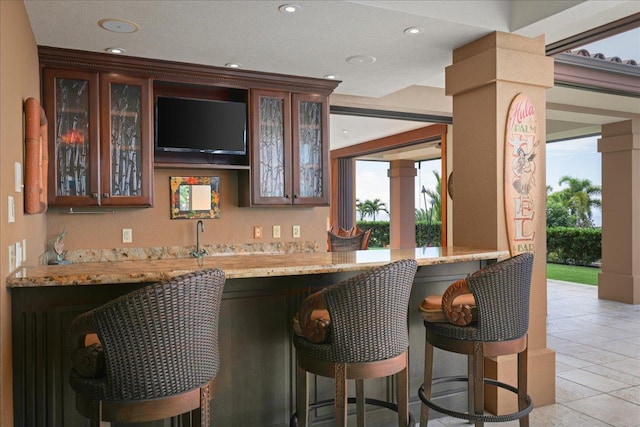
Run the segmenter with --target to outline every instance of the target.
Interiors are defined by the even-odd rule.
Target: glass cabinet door
[[[251,97],[252,123],[252,148],[251,152],[252,166],[252,204],[291,204],[292,193],[291,184],[290,111],[290,97],[288,93],[271,91],[254,90]]]
[[[294,204],[328,204],[328,170],[327,166],[328,158],[327,123],[327,103],[325,97],[312,95],[293,94],[293,109],[292,114],[294,122],[293,137],[293,176]]]
[[[96,125],[98,116],[97,95],[97,74],[71,71],[54,71],[48,70],[45,75],[45,94],[47,111],[53,124],[49,124],[49,162],[50,166],[49,177],[50,186],[49,201],[50,205],[93,205],[98,204],[98,179],[97,172],[98,146]]]
[[[101,205],[151,205],[150,192],[152,163],[151,138],[149,130],[151,119],[150,84],[148,79],[118,76],[102,75],[101,80],[101,106],[103,119],[101,137],[102,142],[101,161],[102,174],[101,179]]]

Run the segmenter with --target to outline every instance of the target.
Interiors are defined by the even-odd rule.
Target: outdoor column
[[[390,179],[390,247],[396,249],[415,247],[415,178],[417,174],[414,160],[392,160],[390,164],[388,175]]]
[[[598,284],[598,292],[599,298],[640,305],[640,199],[638,195],[640,191],[640,118],[602,126],[602,136],[598,143],[598,150],[602,155],[602,271],[599,275]]]
[[[527,95],[531,103],[519,118],[526,119],[530,109],[534,106],[537,125],[533,126],[538,140],[534,158],[527,153],[523,161],[528,162],[531,178],[527,183],[528,198],[520,207],[521,217],[516,219],[527,226],[526,236],[532,238],[531,244],[523,247],[534,248],[535,256],[530,305],[528,375],[528,391],[537,407],[555,402],[555,352],[546,348],[546,212],[545,151],[546,89],[553,86],[553,59],[545,55],[544,36],[533,39],[517,35],[495,32],[453,51],[453,64],[446,69],[446,95],[453,95],[453,125],[455,133],[452,144],[454,181],[453,246],[508,250],[516,248],[509,243],[506,220],[515,221],[511,210],[509,218],[505,214],[505,134],[511,101],[520,93]],[[485,359],[485,376],[516,385],[516,356]],[[486,408],[492,412],[504,413],[516,410],[517,404],[509,392],[487,387]],[[507,160],[511,170],[512,160]]]

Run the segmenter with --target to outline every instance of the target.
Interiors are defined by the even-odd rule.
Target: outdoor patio
[[[640,427],[640,305],[632,305],[597,299],[597,287],[566,282],[548,280],[548,314],[547,329],[548,347],[556,352],[556,404],[534,409],[530,416],[530,426],[535,427],[593,427],[601,426]],[[469,426],[465,421],[446,417],[429,423],[429,427],[456,426]],[[488,423],[487,426],[515,427],[520,424],[516,421],[507,423]]]

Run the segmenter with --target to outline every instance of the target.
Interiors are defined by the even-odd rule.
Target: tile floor
[[[534,409],[530,416],[530,426],[535,427],[596,427],[605,426],[628,427],[640,427],[640,305],[632,305],[597,299],[597,287],[549,280],[548,285],[548,302],[547,347],[556,351],[556,404]],[[469,426],[464,420],[445,417],[430,422],[429,427]],[[516,427],[518,421],[506,423],[486,423],[487,426]]]

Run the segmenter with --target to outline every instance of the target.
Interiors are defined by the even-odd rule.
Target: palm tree
[[[364,220],[364,217],[368,215],[370,213],[368,213],[364,202],[362,202],[358,199],[356,199],[356,206],[355,204],[356,210],[360,216],[360,221]]]
[[[428,216],[429,214],[431,218],[435,218],[437,220],[441,219],[441,194],[442,186],[441,177],[438,171],[433,170],[433,173],[436,180],[436,186],[435,190],[430,188],[431,189],[425,189],[423,186],[423,192],[432,200],[431,207],[425,206],[425,209],[429,209]]]
[[[567,183],[568,187],[556,193],[552,194],[554,200],[559,199],[569,211],[570,214],[576,218],[576,225],[579,227],[588,227],[592,226],[592,207],[601,207],[601,200],[597,198],[601,193],[601,186],[595,185],[588,179],[580,179],[567,176],[563,176],[559,181],[560,185]]]
[[[380,201],[382,200],[375,198],[377,199],[371,200],[367,200],[363,203],[366,214],[364,215],[368,215],[372,216],[372,220],[375,221],[376,219],[376,214],[379,212],[385,212],[388,214],[389,212],[387,208],[386,203]]]

